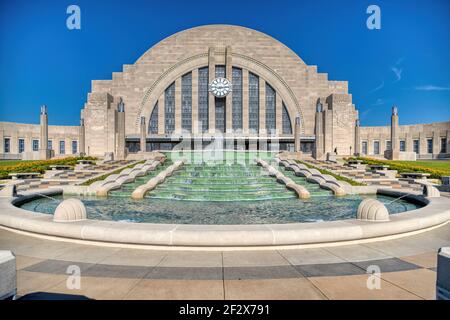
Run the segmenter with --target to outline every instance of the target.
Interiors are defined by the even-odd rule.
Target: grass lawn
[[[28,161],[18,160],[0,160],[0,166],[13,166],[20,163],[24,163]]]
[[[46,160],[31,160],[27,161],[15,160],[10,160],[0,161],[0,179],[5,179],[9,178],[9,173],[22,172],[32,172],[43,173],[47,170],[49,170],[51,165],[67,165],[74,166],[77,164],[77,160],[84,159],[93,160],[96,158],[88,157],[69,157],[65,158],[61,158]]]
[[[412,172],[423,172],[430,173],[432,178],[439,179],[443,176],[450,176],[450,161],[442,160],[427,160],[409,161],[387,160],[382,160],[370,158],[366,158],[362,157],[363,162],[369,164],[384,164],[389,165],[392,170],[398,170],[399,173]]]
[[[432,169],[436,169],[446,171],[450,174],[450,161],[446,160],[435,160],[421,161],[423,160],[415,161],[394,161],[388,161],[391,163],[406,165],[414,165],[412,166],[427,168]]]

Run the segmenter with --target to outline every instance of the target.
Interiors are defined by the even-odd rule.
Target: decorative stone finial
[[[360,204],[357,211],[357,220],[374,221],[389,221],[389,213],[385,205],[379,201],[375,199],[370,198],[368,199],[364,199]]]
[[[398,115],[398,110],[396,106],[393,106],[392,109],[392,115]]]
[[[61,202],[56,209],[53,217],[53,221],[58,222],[70,222],[83,220],[87,219],[87,215],[85,206],[79,199],[71,198]]]
[[[355,124],[358,128],[360,125],[360,120],[358,119],[357,118]]]
[[[47,108],[48,110],[47,105],[42,105],[40,108],[40,113],[43,114],[47,114]]]
[[[84,120],[82,117],[80,120],[80,126],[84,126]]]

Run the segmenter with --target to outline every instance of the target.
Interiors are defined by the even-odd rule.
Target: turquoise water
[[[269,160],[273,158],[273,153],[264,152],[260,153],[254,152],[238,152],[223,151],[209,153],[201,152],[167,153],[169,159],[163,166],[159,166],[156,172],[151,172],[147,175],[138,179],[132,183],[126,184],[119,190],[110,192],[110,197],[130,197],[134,189],[138,186],[144,184],[175,161],[183,158],[188,162],[155,189],[147,193],[146,198],[157,199],[193,201],[219,201],[223,202],[271,200],[296,198],[296,194],[292,191],[286,189],[284,185],[278,184],[273,177],[269,177],[264,169],[256,165],[254,161],[256,157]],[[312,190],[316,190],[318,186],[310,185]],[[306,184],[303,178],[302,184]]]
[[[369,196],[349,196],[338,198],[330,196],[312,197],[307,200],[300,200],[296,198],[269,200],[234,202],[177,201],[173,200],[155,199],[132,200],[131,198],[113,197],[106,199],[101,199],[94,197],[78,197],[86,204],[88,218],[92,219],[135,222],[193,224],[258,224],[304,222],[339,220],[355,218],[357,208],[362,199]],[[58,196],[53,200],[42,198],[23,204],[22,209],[52,214],[61,201],[74,196]],[[416,209],[416,205],[399,200],[386,206],[391,214]],[[392,202],[393,198],[382,196],[370,196],[386,203]]]
[[[309,183],[302,177],[296,177],[292,171],[286,171],[281,167],[277,167],[281,172],[311,192],[311,199],[300,200],[293,191],[288,190],[285,186],[276,182],[275,178],[268,176],[265,170],[255,164],[254,158],[258,157],[270,161],[274,158],[272,153],[239,152],[227,152],[212,154],[202,152],[174,153],[167,153],[169,159],[163,165],[117,190],[111,191],[108,198],[86,197],[78,197],[85,203],[89,219],[158,223],[199,224],[258,224],[327,221],[355,218],[358,205],[366,197],[376,198],[385,203],[391,214],[416,209],[417,205],[401,200],[391,203],[395,199],[384,196],[356,196],[334,197],[330,191],[322,189],[316,184]],[[131,194],[135,188],[147,182],[178,159],[187,159],[187,163],[164,182],[146,195],[142,200],[131,200]],[[40,198],[24,204],[22,208],[33,211],[52,214],[62,200],[73,196],[59,196],[52,199]]]

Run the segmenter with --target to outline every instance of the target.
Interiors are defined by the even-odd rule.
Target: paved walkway
[[[450,223],[437,229],[407,238],[363,244],[324,248],[254,251],[234,251],[212,252],[143,250],[93,246],[39,239],[0,229],[0,250],[11,250],[17,255],[18,283],[18,295],[24,295],[35,291],[82,295],[95,299],[435,299],[436,253],[439,247],[450,246]],[[71,265],[77,265],[81,271],[81,288],[77,290],[67,288],[67,268]],[[381,289],[367,289],[368,274],[366,270],[369,265],[377,265],[381,270]]]

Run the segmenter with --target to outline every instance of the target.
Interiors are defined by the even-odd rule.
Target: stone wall
[[[450,158],[450,121],[445,122],[439,122],[427,124],[407,125],[399,125],[399,141],[405,141],[405,152],[414,152],[413,148],[414,140],[418,140],[419,146],[418,158],[426,159],[439,158]],[[366,140],[368,147],[367,155],[374,156],[378,156],[382,157],[386,147],[387,141],[390,141],[390,126],[373,126],[369,127],[360,127],[361,145]],[[380,141],[380,154],[374,154],[374,141]],[[433,138],[432,153],[428,153],[427,140]],[[441,152],[441,145],[442,139],[446,139],[445,144],[446,145],[445,152]],[[363,150],[361,146],[361,154]]]
[[[25,148],[24,152],[29,154],[29,160],[34,156],[28,153],[33,153],[32,146],[32,140],[40,140],[40,125],[36,124],[27,124],[8,122],[0,122],[0,159],[9,158],[20,158],[23,156],[19,154],[18,140],[23,138],[25,143]],[[72,141],[77,141],[79,147],[79,126],[60,126],[48,125],[48,132],[49,138],[47,139],[52,141],[52,146],[56,156],[62,156],[59,152],[59,141],[65,141],[65,154],[68,155],[72,154]],[[4,149],[5,138],[10,138],[10,150],[9,154],[5,154],[5,147]],[[39,159],[38,154],[34,159]]]

